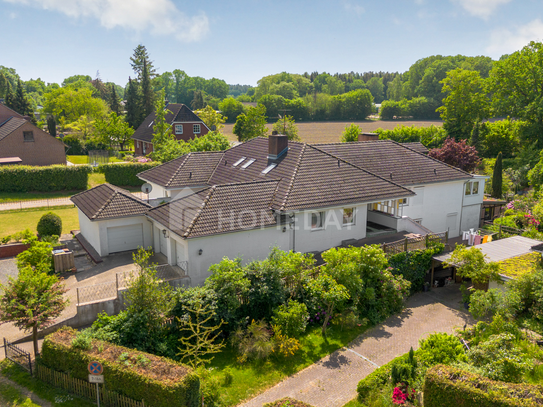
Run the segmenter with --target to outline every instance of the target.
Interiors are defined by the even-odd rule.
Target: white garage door
[[[107,228],[108,244],[110,253],[137,249],[138,246],[143,247],[143,239],[142,224],[134,224],[136,225],[131,225]]]

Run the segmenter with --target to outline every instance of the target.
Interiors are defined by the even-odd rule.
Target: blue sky
[[[46,82],[60,82],[70,75],[85,74],[95,77],[98,70],[102,80],[115,82],[124,86],[131,72],[129,59],[139,42],[145,45],[159,73],[180,69],[192,76],[217,77],[231,84],[255,84],[263,76],[284,71],[295,73],[316,71],[323,72],[406,71],[416,60],[432,55],[487,55],[497,59],[503,54],[520,49],[531,40],[543,41],[543,3],[539,0],[443,0],[305,1],[261,0],[223,1],[205,0],[188,2],[183,0],[0,0],[0,23],[4,38],[0,45],[0,65],[15,68],[24,80],[40,77]]]

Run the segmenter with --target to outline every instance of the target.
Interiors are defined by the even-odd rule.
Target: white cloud
[[[90,17],[99,20],[100,24],[109,29],[118,27],[138,31],[149,31],[156,35],[172,35],[179,40],[187,42],[198,41],[206,35],[209,29],[209,22],[207,16],[203,13],[190,17],[179,11],[171,0],[42,0],[3,0],[10,3],[30,5],[60,12],[72,18]]]
[[[349,12],[353,12],[359,16],[363,14],[365,11],[364,7],[361,6],[361,5],[349,3],[344,3],[344,8]]]
[[[494,58],[498,58],[502,55],[511,53],[519,50],[528,45],[530,41],[541,41],[543,38],[543,23],[540,19],[536,19],[522,26],[518,26],[514,31],[502,28],[494,30],[491,34],[490,39],[490,44],[485,50]]]
[[[10,20],[11,19],[15,19],[17,16],[17,14],[13,12],[12,11],[9,15]]]
[[[503,4],[510,2],[512,0],[453,0],[458,3],[470,14],[474,16],[483,18],[483,19],[487,20],[497,7]]]

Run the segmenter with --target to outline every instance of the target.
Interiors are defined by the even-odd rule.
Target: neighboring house
[[[16,164],[42,166],[57,164],[66,164],[65,145],[59,140],[34,125],[28,120],[21,115],[0,103],[0,164]]]
[[[458,236],[460,223],[463,230],[478,225],[484,180],[435,160],[413,149],[391,141],[377,141],[316,145],[288,141],[287,136],[273,135],[268,138],[256,138],[221,152],[191,153],[141,173],[139,177],[152,185],[150,200],[154,207],[143,214],[144,206],[138,208],[136,225],[146,216],[148,225],[143,230],[144,247],[150,246],[167,256],[169,264],[187,265],[192,285],[202,284],[209,275],[208,267],[226,257],[242,257],[244,261],[266,258],[271,247],[302,252],[320,251],[385,231],[441,232],[448,229],[451,236]],[[78,195],[86,195],[96,209],[108,205],[110,196],[94,193],[94,189]],[[93,245],[101,255],[113,252],[111,245],[115,241],[100,237],[100,248]],[[97,242],[96,232],[82,226],[81,231],[90,242]],[[125,216],[123,226],[128,227],[132,222]],[[472,219],[472,206],[477,207],[477,215]],[[83,210],[75,195],[72,201]],[[409,218],[417,219],[423,226],[419,226]],[[137,248],[134,241],[130,249]],[[465,194],[469,185],[469,196]]]
[[[170,103],[164,108],[168,110],[165,116],[165,121],[171,126],[171,130],[177,140],[182,140],[186,141],[207,134],[210,130],[200,118],[189,108],[183,104],[174,104]],[[153,147],[152,143],[153,137],[153,127],[156,116],[155,111],[147,117],[134,133],[132,137],[134,141],[135,153],[136,156],[146,155],[153,151]]]

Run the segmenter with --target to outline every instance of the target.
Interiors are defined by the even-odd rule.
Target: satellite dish
[[[144,183],[141,187],[141,191],[146,194],[148,195],[152,190],[152,185],[149,183]]]
[[[212,125],[210,129],[212,131],[216,131],[216,125]]]

